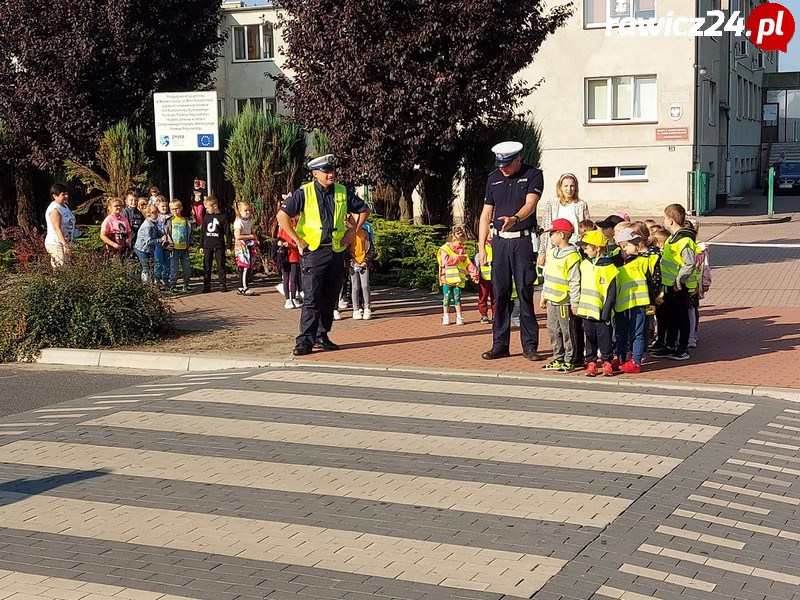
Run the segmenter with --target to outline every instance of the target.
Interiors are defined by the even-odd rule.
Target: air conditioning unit
[[[740,40],[742,41],[737,41],[735,45],[734,52],[736,58],[743,58],[748,56],[747,40]]]

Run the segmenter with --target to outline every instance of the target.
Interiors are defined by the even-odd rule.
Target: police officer
[[[488,360],[509,357],[510,329],[509,307],[512,291],[512,278],[515,285],[520,305],[520,330],[523,354],[528,360],[539,361],[543,359],[538,353],[538,324],[533,309],[533,285],[536,275],[536,254],[533,249],[531,234],[536,232],[536,207],[542,193],[544,183],[542,170],[522,162],[521,151],[523,146],[520,142],[508,141],[495,145],[492,149],[495,155],[497,169],[488,176],[484,206],[480,217],[478,246],[480,265],[486,264],[484,245],[489,231],[490,223],[494,224],[496,234],[493,240],[492,281],[497,308],[493,321],[493,347],[481,355]]]
[[[297,356],[309,354],[315,345],[325,350],[336,350],[340,348],[328,338],[344,275],[344,262],[341,253],[345,251],[353,237],[367,219],[370,211],[364,201],[342,185],[334,183],[335,175],[334,156],[329,154],[309,161],[308,166],[315,180],[303,185],[283,204],[277,214],[278,223],[296,242],[301,253],[301,272],[304,297],[301,314],[300,331],[293,354]],[[359,214],[357,224],[353,229],[346,229],[345,222],[347,213]],[[300,215],[296,228],[292,226],[291,218]]]

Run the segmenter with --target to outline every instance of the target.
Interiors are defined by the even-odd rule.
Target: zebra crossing
[[[186,375],[92,397],[18,418],[26,434],[0,438],[0,598],[154,599],[357,598],[553,598],[603,539],[631,514],[642,513],[653,491],[666,484],[708,448],[728,448],[716,441],[753,412],[753,402],[711,394],[699,396],[559,388],[466,377],[454,382],[425,376],[289,368]],[[629,556],[577,593],[584,598],[661,598],[659,585],[712,597],[720,585],[713,576],[741,564],[749,543],[745,535],[771,536],[786,545],[800,542],[797,523],[768,524],[776,509],[796,510],[793,477],[800,460],[773,469],[775,458],[743,452],[785,453],[800,445],[800,415],[785,411],[754,431],[742,451],[724,458],[689,494],[673,491],[677,503],[655,523],[642,518],[634,535],[624,536]],[[800,569],[757,566],[736,573],[791,585]],[[47,414],[47,427],[27,425]],[[712,557],[697,551],[697,547],[716,548]]]

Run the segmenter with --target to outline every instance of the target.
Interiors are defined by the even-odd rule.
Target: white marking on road
[[[16,423],[0,423],[0,428],[28,427],[43,426],[55,425],[58,423],[52,422],[20,422]]]
[[[232,556],[239,558],[290,564],[355,574],[459,588],[469,588],[518,597],[530,597],[565,565],[566,561],[549,557],[381,535],[272,521],[72,499],[39,495],[29,496],[7,492],[0,495],[4,509],[0,512],[0,526],[10,528],[132,544]]]
[[[160,393],[149,393],[127,394],[121,394],[103,395],[91,396],[90,399],[112,399],[133,398],[156,397],[164,395],[165,391]]]
[[[602,585],[594,595],[599,595],[618,600],[660,600],[659,598],[645,595],[616,588],[605,585]]]
[[[790,505],[800,506],[800,499],[750,489],[707,481],[700,486],[717,490],[731,492],[740,495],[758,498]]]
[[[32,412],[37,413],[53,413],[50,418],[54,418],[58,416],[64,416],[58,413],[65,413],[77,411],[101,411],[110,410],[106,407],[73,407],[69,408],[55,408],[39,409]]]
[[[656,527],[656,532],[672,536],[711,544],[740,550],[745,547],[745,543],[720,537],[693,531],[688,529],[683,529],[662,525]]]
[[[800,244],[770,243],[757,243],[735,242],[724,242],[708,241],[707,244],[711,244],[717,246],[747,247],[760,248],[768,248],[791,249],[800,248]]]
[[[59,418],[74,418],[83,417],[87,415],[84,413],[71,413],[69,414],[63,413],[59,414],[54,414],[44,415],[36,418],[43,419],[49,419],[58,417]],[[84,410],[83,408],[80,410]]]
[[[767,485],[773,485],[781,487],[788,488],[792,486],[790,482],[754,475],[721,469],[717,469],[715,473],[720,475],[763,483]]]
[[[752,512],[763,515],[768,515],[771,511],[768,509],[746,505],[740,503],[728,501],[716,498],[713,498],[696,494],[693,494],[688,497],[688,500],[732,509],[744,512]]]
[[[71,469],[95,469],[122,475],[300,493],[334,496],[498,515],[599,527],[608,525],[631,504],[630,500],[596,494],[494,484],[432,477],[261,461],[236,459],[94,445],[24,440],[0,446],[0,462],[6,462]]]
[[[582,394],[554,387],[543,386],[538,383],[527,385],[514,385],[495,383],[481,383],[469,382],[464,388],[469,394],[492,397],[576,403],[609,404],[616,406],[627,406],[709,412],[739,415],[746,413],[754,405],[750,403],[692,397],[649,395],[625,393],[620,390],[609,392],[596,390],[589,394]],[[453,393],[453,388],[450,382],[438,380],[363,375],[323,373],[293,370],[289,371],[270,371],[246,378],[246,381],[269,381],[307,385],[334,385],[369,389],[373,390]]]
[[[206,389],[190,391],[169,399],[205,402],[218,402],[227,395],[234,400],[228,403],[278,408],[379,416],[388,416],[465,423],[469,423],[576,431],[628,436],[651,437],[700,442],[707,442],[720,431],[720,427],[690,423],[651,420],[585,416],[566,413],[545,413],[530,411],[420,403],[371,400],[355,398],[337,398],[325,396],[312,396],[295,393],[276,393],[235,390]]]
[[[578,449],[540,444],[520,443],[455,437],[282,423],[189,415],[123,411],[83,423],[83,425],[137,429],[288,443],[454,457],[532,465],[624,473],[662,478],[680,464],[682,460],[656,455],[589,449]]]
[[[238,372],[218,371],[204,374],[200,373],[192,373],[181,375],[180,377],[189,379],[207,377],[228,377],[236,375],[243,375],[250,374],[251,371]]]
[[[716,584],[698,579],[694,579],[667,572],[625,563],[619,569],[619,571],[637,576],[673,584],[702,591],[711,592],[716,588]],[[628,598],[623,595],[622,598]]]
[[[740,466],[744,466],[774,472],[784,473],[788,475],[800,476],[800,470],[777,466],[778,465],[772,465],[748,461],[744,461],[736,459],[729,459],[725,462]],[[782,455],[774,455],[775,459]]]
[[[638,551],[703,565],[718,569],[789,584],[795,586],[800,585],[800,577],[788,573],[770,570],[719,559],[709,556],[696,555],[688,552],[684,552],[643,543],[638,549]]]
[[[138,400],[104,400],[93,403],[99,405],[112,405],[127,404],[131,404],[138,403]]]
[[[751,523],[739,520],[725,518],[721,516],[677,509],[673,513],[673,515],[689,518],[712,524],[730,527],[756,533],[798,541],[800,541],[800,533],[793,532]]]
[[[19,435],[28,433],[28,431],[26,430],[2,430],[4,431],[0,431],[0,436],[3,435],[9,436],[12,435]]]

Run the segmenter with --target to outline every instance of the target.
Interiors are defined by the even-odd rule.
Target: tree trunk
[[[30,168],[26,167],[18,167],[14,169],[14,180],[16,192],[17,220],[17,225],[26,231],[31,232],[39,227],[39,221],[36,208],[36,204],[32,188],[32,174]]]
[[[467,170],[466,174],[465,187],[464,222],[467,226],[473,228],[477,233],[479,219],[483,208],[483,204],[486,182],[478,180],[474,174]]]
[[[399,221],[411,222],[413,218],[413,187],[408,187],[404,186],[401,191],[401,195],[399,201],[400,214]]]

